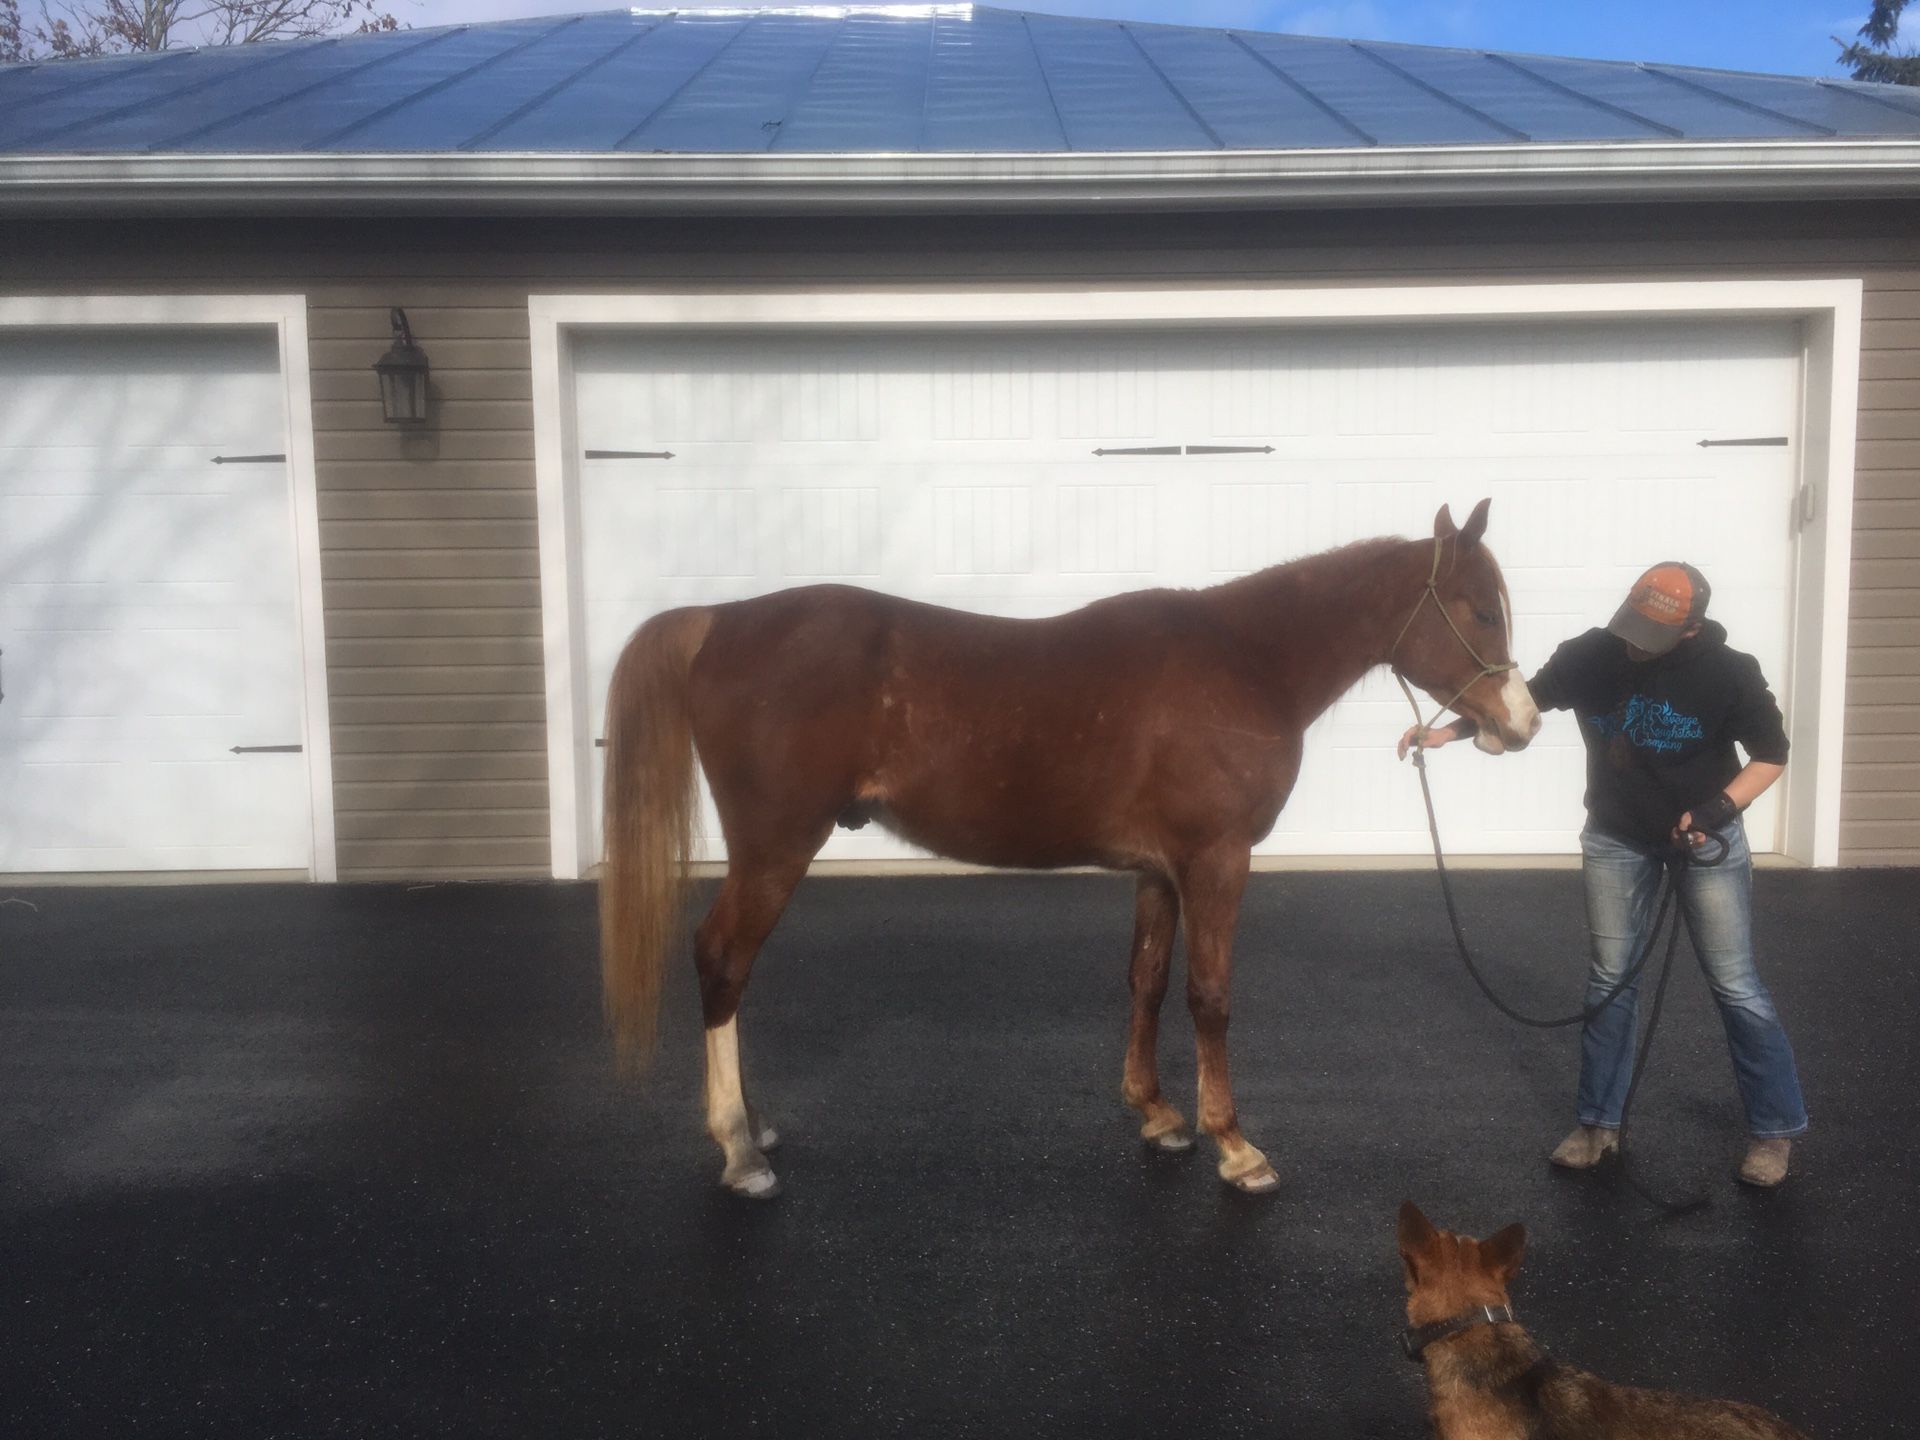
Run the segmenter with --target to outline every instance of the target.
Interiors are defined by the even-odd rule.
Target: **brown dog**
[[[1519,1267],[1526,1242],[1524,1227],[1512,1224],[1484,1241],[1436,1229],[1410,1200],[1399,1209],[1398,1239],[1409,1295],[1403,1349],[1425,1369],[1435,1440],[1806,1440],[1804,1434],[1755,1406],[1615,1385],[1557,1362],[1543,1352],[1514,1319],[1507,1288]]]

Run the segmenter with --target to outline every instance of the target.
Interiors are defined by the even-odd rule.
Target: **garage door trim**
[[[311,879],[331,883],[337,875],[316,475],[314,449],[306,299],[304,295],[97,295],[0,297],[0,331],[65,330],[96,328],[272,328],[277,336],[287,429],[285,451],[291,488],[301,669],[304,681],[302,742],[307,765],[312,846]]]
[[[1795,659],[1787,702],[1798,750],[1784,787],[1784,846],[1789,857],[1821,867],[1838,864],[1853,479],[1863,287],[1859,278],[1320,288],[1167,286],[1088,288],[799,289],[530,295],[536,476],[546,674],[553,875],[577,879],[592,852],[585,748],[594,732],[587,708],[583,593],[581,587],[572,338],[585,329],[742,329],[1137,328],[1273,323],[1468,322],[1513,319],[1729,318],[1763,316],[1804,322],[1801,484],[1811,501],[1796,543],[1791,649]]]

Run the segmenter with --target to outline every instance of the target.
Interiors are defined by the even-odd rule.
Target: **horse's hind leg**
[[[1137,881],[1135,927],[1129,979],[1132,1007],[1123,1083],[1123,1099],[1142,1114],[1141,1138],[1169,1152],[1192,1149],[1193,1137],[1180,1113],[1162,1097],[1157,1070],[1158,1015],[1166,992],[1179,910],[1177,890],[1165,876],[1144,872]]]
[[[1198,1062],[1198,1124],[1218,1144],[1220,1178],[1246,1192],[1259,1193],[1277,1188],[1278,1177],[1262,1152],[1247,1141],[1239,1130],[1231,1091],[1226,1040],[1228,1024],[1232,940],[1251,857],[1244,846],[1215,848],[1197,857],[1181,871],[1181,900],[1187,928],[1187,982],[1189,1005],[1195,1025]]]
[[[695,935],[695,953],[706,1033],[705,1105],[708,1131],[726,1155],[722,1183],[735,1193],[752,1198],[769,1198],[778,1193],[779,1185],[764,1152],[778,1139],[770,1126],[761,1122],[748,1105],[741,1075],[737,1013],[755,957],[807,869],[811,849],[806,854],[776,862],[734,857],[716,901]]]

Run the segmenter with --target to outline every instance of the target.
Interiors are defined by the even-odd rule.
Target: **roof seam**
[[[1573,87],[1540,74],[1506,55],[1496,52],[1483,52],[1485,57],[1545,86],[1606,112],[1675,138],[1685,138],[1685,131],[1641,115],[1636,112],[1589,95]]]
[[[625,146],[675,102],[763,17],[758,14],[745,18],[737,30],[724,41],[710,56],[649,110],[635,125],[613,142],[612,149],[619,150]],[[668,18],[678,18],[679,12],[674,10]]]
[[[1449,94],[1376,53],[1359,41],[1347,41],[1348,46],[1358,53],[1437,99],[1486,124],[1518,140],[1531,141],[1533,137],[1527,133],[1498,119],[1463,100]]]
[[[17,136],[9,143],[23,146],[37,143],[56,135],[129,115],[151,105],[159,105],[197,93],[228,78],[228,73],[224,70],[176,88],[116,107],[79,117],[51,127]],[[253,64],[249,73],[255,74],[285,60],[336,44],[338,37],[331,37],[312,47],[288,47],[287,53],[264,57]]]
[[[528,49],[587,18],[582,14],[568,17],[530,37],[373,111],[302,148],[312,149],[335,145],[348,136]]]
[[[461,151],[468,151],[526,116],[595,70],[611,62],[659,30],[665,22],[664,18],[650,25],[563,77],[545,90],[516,107],[487,127],[458,146]]]
[[[1125,34],[1141,57],[1173,97],[1205,133],[1217,149],[1227,149],[1224,139],[1205,119],[1194,104],[1173,83],[1126,22],[1118,22],[1118,28]]]
[[[930,20],[927,33],[925,81],[922,87],[919,119],[915,134],[915,150],[924,148],[930,123],[930,109],[934,86],[934,73],[941,16],[935,15]]]
[[[466,27],[457,27],[425,35],[414,44],[395,47],[391,53],[381,55],[337,73],[320,78],[303,87],[273,97],[236,113],[218,118],[156,142],[149,150],[173,149],[249,119],[342,79],[362,74],[369,70],[418,53],[463,32]]]
[[[1635,66],[1639,70],[1735,107],[1775,119],[1813,133],[1831,137],[1839,135],[1837,131],[1731,95],[1665,70],[1655,65],[1643,63]]]
[[[1832,89],[1844,95],[1879,105],[1906,116],[1920,118],[1920,108],[1906,106],[1890,98],[1872,92],[1870,87],[1853,84],[1845,84],[1822,78],[1815,78],[1812,83],[1820,87]]]
[[[772,126],[768,141],[763,149],[767,151],[778,149],[789,119],[799,109],[820,73],[847,32],[848,15],[842,15],[836,22],[834,32],[805,78],[787,93],[784,113]]]
[[[1243,49],[1248,55],[1343,128],[1349,131],[1368,146],[1376,146],[1380,143],[1377,138],[1359,126],[1268,57],[1259,52],[1237,31],[1228,31],[1228,38]]]
[[[42,101],[64,97],[104,84],[108,84],[121,77],[129,67],[114,69],[111,73],[96,75],[56,89],[25,97],[0,105],[0,115],[29,107]],[[162,52],[145,60],[148,65],[181,60],[199,52],[190,50]],[[33,69],[44,68],[37,65]]]
[[[1033,34],[1029,15],[1024,12],[1013,12],[1017,14],[1028,42],[1030,52],[1039,73],[1057,125],[1061,134],[1063,148],[1071,152],[1074,148],[1045,63]]]

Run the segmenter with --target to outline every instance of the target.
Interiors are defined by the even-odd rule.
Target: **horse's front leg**
[[[1165,996],[1179,913],[1178,891],[1169,879],[1159,874],[1143,873],[1137,881],[1135,926],[1129,978],[1132,1006],[1123,1084],[1123,1099],[1142,1114],[1141,1136],[1146,1141],[1168,1151],[1186,1151],[1193,1147],[1193,1136],[1181,1114],[1162,1097],[1157,1071],[1158,1016]]]
[[[1244,1191],[1257,1194],[1278,1188],[1278,1177],[1263,1153],[1244,1138],[1238,1126],[1231,1090],[1226,1041],[1230,1006],[1231,952],[1238,911],[1248,873],[1251,852],[1243,845],[1216,847],[1193,858],[1180,872],[1180,897],[1187,929],[1187,983],[1189,1006],[1196,1029],[1199,1127],[1218,1144],[1220,1178]]]

